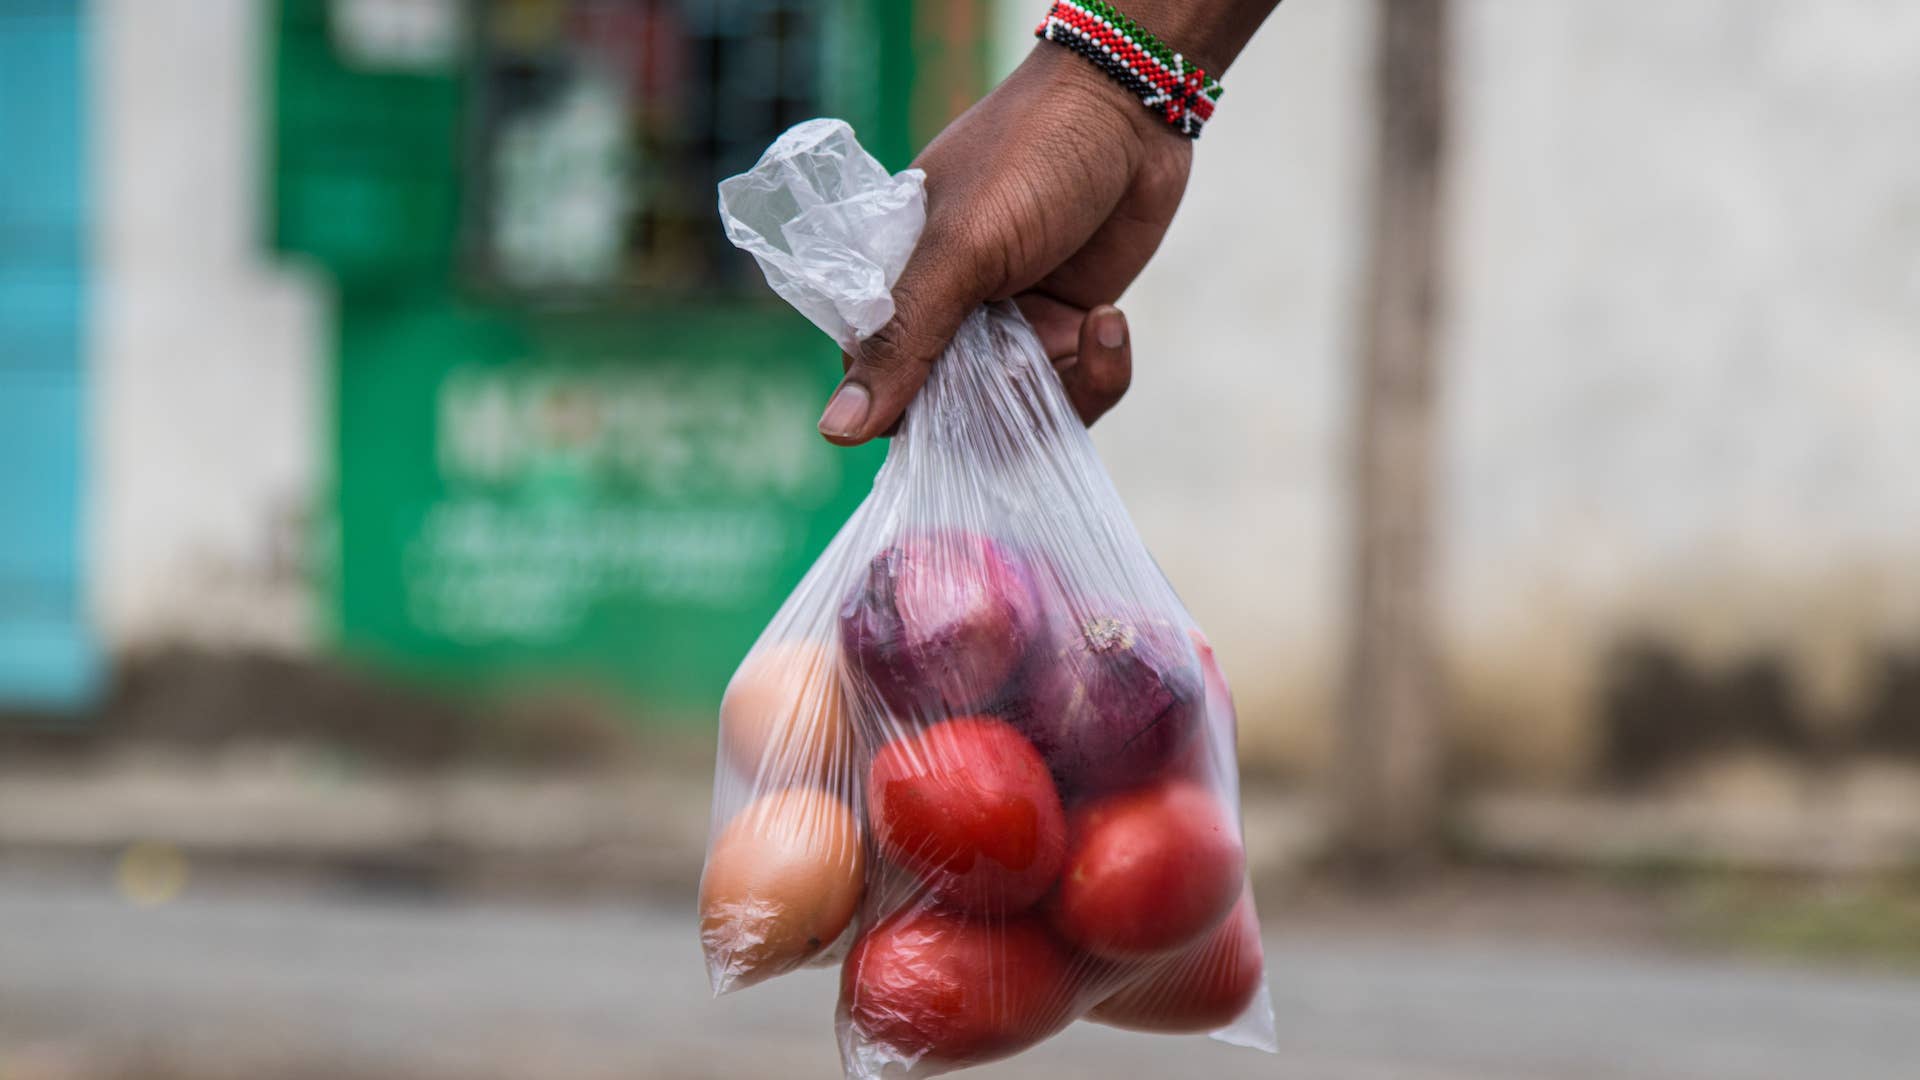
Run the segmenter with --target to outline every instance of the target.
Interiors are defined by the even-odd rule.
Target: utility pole
[[[1431,856],[1439,824],[1443,749],[1434,592],[1438,374],[1437,350],[1443,312],[1445,166],[1450,135],[1448,0],[1377,0],[1373,178],[1353,450],[1351,609],[1338,795],[1341,853],[1355,870],[1390,873],[1414,868]]]

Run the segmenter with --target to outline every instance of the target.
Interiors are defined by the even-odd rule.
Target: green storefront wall
[[[655,721],[709,716],[729,673],[782,599],[867,491],[884,449],[834,450],[812,428],[840,367],[832,344],[762,288],[698,295],[634,296],[555,308],[467,284],[459,260],[469,77],[459,60],[376,71],[341,59],[327,0],[280,0],[271,47],[274,92],[271,233],[276,250],[318,264],[334,283],[332,511],[322,530],[329,634],[346,657],[456,689],[555,686],[616,694]],[[822,3],[830,27],[826,102],[897,168],[942,112],[928,100],[963,100],[954,72],[977,82],[980,69],[922,41],[914,3]],[[916,83],[914,56],[946,55],[934,78]],[[924,33],[954,34],[949,12]]]
[[[342,646],[388,667],[456,679],[552,679],[614,687],[669,713],[704,709],[777,604],[864,495],[881,451],[838,452],[818,438],[812,421],[837,369],[835,350],[776,311],[706,310],[645,317],[531,315],[418,296],[359,299],[343,307],[338,354],[339,517],[337,615]]]

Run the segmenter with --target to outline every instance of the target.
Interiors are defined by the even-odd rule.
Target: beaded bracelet
[[[1177,53],[1104,0],[1057,0],[1036,30],[1036,37],[1064,46],[1087,58],[1188,138],[1196,140],[1223,92],[1220,83],[1197,65]]]

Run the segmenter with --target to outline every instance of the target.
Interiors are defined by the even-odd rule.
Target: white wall
[[[1510,574],[1563,575],[1596,592],[1619,591],[1651,568],[1731,558],[1796,573],[1829,568],[1837,558],[1901,554],[1920,540],[1920,276],[1920,140],[1909,137],[1920,89],[1920,8],[1887,0],[1843,0],[1815,5],[1716,0],[1650,6],[1627,19],[1596,4],[1481,0],[1463,11],[1465,144],[1460,173],[1460,314],[1451,348],[1455,370],[1451,470],[1458,541],[1456,607],[1477,616]]]
[[[255,0],[95,0],[95,57],[98,302],[93,337],[92,580],[98,619],[112,646],[123,648],[174,638],[298,645],[310,632],[310,603],[288,558],[289,535],[299,529],[322,473],[320,366],[327,324],[318,290],[265,263],[261,243],[264,120],[257,112],[266,59],[257,25],[268,6]]]

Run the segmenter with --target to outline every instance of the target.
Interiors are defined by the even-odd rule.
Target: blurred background
[[[244,1077],[834,1077],[831,973],[808,973],[708,1003],[690,909],[706,834],[715,704],[739,656],[866,489],[885,449],[833,450],[813,432],[836,352],[723,243],[712,189],[796,120],[838,114],[895,168],[1026,53],[1040,0],[0,0],[0,1080]],[[1706,0],[1621,6],[1569,0],[1287,0],[1232,70],[1173,234],[1126,300],[1136,348],[1134,391],[1095,436],[1148,544],[1215,643],[1237,693],[1249,847],[1266,928],[1283,1057],[1084,1027],[982,1077],[1612,1078],[1909,1077],[1920,1045],[1920,141],[1920,7],[1897,0]]]

